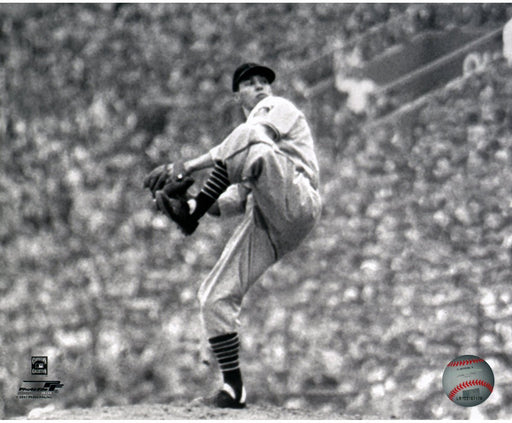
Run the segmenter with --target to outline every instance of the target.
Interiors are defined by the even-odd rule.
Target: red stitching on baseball
[[[493,386],[489,383],[485,381],[481,380],[470,380],[472,381],[467,381],[460,384],[455,387],[449,394],[449,396],[450,400],[454,400],[453,399],[457,393],[464,389],[469,388],[473,386],[482,386],[486,388],[492,393],[493,389]]]
[[[482,359],[470,359],[472,360],[454,361],[450,362],[448,365],[448,367],[454,367],[463,366],[471,364],[479,363],[485,361]]]

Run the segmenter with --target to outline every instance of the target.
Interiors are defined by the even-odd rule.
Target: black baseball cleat
[[[176,223],[185,235],[191,235],[196,229],[198,225],[198,221],[192,218],[190,214],[190,210],[187,201],[184,197],[180,198],[169,198],[161,189],[155,193],[157,208],[159,210]]]
[[[221,408],[241,409],[246,407],[246,392],[244,387],[242,387],[240,398],[236,399],[236,394],[231,386],[227,384],[224,384],[223,388],[211,397],[195,399],[193,403],[198,403],[212,407]]]

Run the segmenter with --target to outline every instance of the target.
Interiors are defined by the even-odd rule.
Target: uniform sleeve
[[[221,146],[219,143],[218,145],[217,145],[210,149],[209,153],[211,158],[214,163],[218,161],[222,161],[223,159],[222,155]]]
[[[290,132],[292,128],[301,115],[301,112],[289,101],[279,97],[271,97],[267,101],[263,101],[257,105],[252,115],[251,123],[259,123],[269,127],[275,132],[278,140]]]

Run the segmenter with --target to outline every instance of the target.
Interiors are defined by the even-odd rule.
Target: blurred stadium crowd
[[[512,10],[507,4],[403,4],[29,4],[0,6],[0,168],[0,417],[21,415],[45,401],[18,401],[15,394],[29,371],[30,355],[48,355],[51,375],[65,383],[55,402],[62,407],[161,402],[194,397],[212,382],[208,368],[198,368],[196,288],[218,257],[234,223],[208,220],[192,238],[183,239],[170,223],[152,212],[150,200],[142,189],[142,177],[154,164],[200,153],[217,143],[242,116],[229,99],[231,70],[247,58],[268,63],[283,73],[275,88],[299,103],[312,119],[321,163],[325,206],[321,224],[305,245],[270,271],[246,298],[251,305],[244,317],[243,358],[250,399],[388,418],[467,418],[469,411],[448,402],[440,386],[443,367],[457,355],[469,353],[485,357],[495,372],[498,387],[481,411],[487,418],[507,418],[512,414],[511,330],[512,180],[512,72],[503,57],[429,95],[421,107],[380,124],[346,110],[339,93],[331,92],[306,100],[293,89],[313,76],[300,73],[314,60],[331,52],[333,45],[360,49],[364,60],[418,32],[460,26],[495,29],[506,22]]]

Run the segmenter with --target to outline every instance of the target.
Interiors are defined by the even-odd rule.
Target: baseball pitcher
[[[244,408],[246,403],[246,393],[239,364],[239,319],[243,297],[251,287],[269,267],[298,246],[319,220],[321,212],[321,199],[319,193],[319,169],[311,133],[303,113],[288,100],[273,95],[271,87],[276,75],[270,68],[252,63],[245,63],[234,71],[232,86],[235,99],[242,107],[247,120],[236,128],[218,145],[205,154],[191,160],[159,166],[146,176],[144,184],[152,193],[157,209],[174,221],[185,235],[192,235],[203,215],[226,216],[243,213],[244,217],[228,242],[219,260],[199,288],[198,296],[202,323],[210,348],[217,360],[223,376],[224,385],[213,397],[203,400],[208,404],[223,408]],[[186,192],[194,182],[192,173],[211,167],[211,173],[198,195],[193,198]]]

